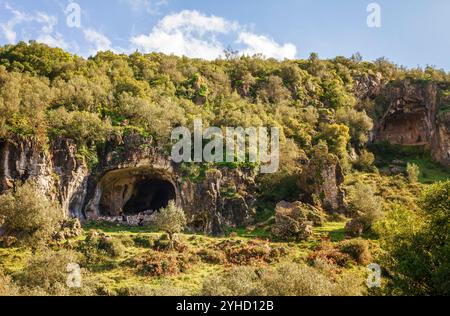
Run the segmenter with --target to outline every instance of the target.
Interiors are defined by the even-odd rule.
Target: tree
[[[155,224],[157,228],[167,233],[169,237],[171,243],[171,247],[173,247],[173,238],[174,234],[180,233],[187,225],[186,218],[184,212],[181,208],[176,206],[174,201],[171,200],[166,208],[162,208],[157,215],[155,220]]]
[[[371,118],[367,115],[365,111],[360,112],[352,108],[342,108],[337,110],[336,115],[336,120],[338,123],[346,125],[349,129],[352,144],[357,148],[361,147],[367,143],[368,139],[368,135],[369,131],[373,129],[373,122]]]
[[[44,194],[40,192],[36,184],[31,182],[27,182],[13,191],[0,196],[0,215],[4,220],[3,227],[8,235],[16,237],[25,244],[35,248],[50,240],[51,236],[57,229],[63,217],[63,211],[54,203],[49,200]]]
[[[412,163],[407,163],[407,176],[410,183],[416,183],[419,179],[420,173],[420,169],[416,164]]]
[[[363,232],[371,230],[374,223],[382,217],[382,198],[376,195],[374,188],[370,185],[358,181],[350,191],[348,201],[349,209],[354,219],[348,223],[346,227],[346,232],[351,235],[358,235]]]
[[[321,135],[321,139],[325,140],[331,153],[336,154],[339,158],[343,159],[347,159],[347,145],[350,139],[349,130],[347,126],[340,124],[321,124],[322,133]]]
[[[377,225],[383,248],[387,251],[383,264],[387,270],[389,277],[386,290],[389,294],[412,295],[450,295],[450,238],[450,180],[434,184],[428,187],[419,201],[420,211],[412,212],[403,206],[396,206],[381,223]]]

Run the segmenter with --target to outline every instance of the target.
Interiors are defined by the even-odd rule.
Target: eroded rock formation
[[[213,234],[222,234],[227,227],[243,226],[250,222],[254,213],[254,175],[250,172],[226,168],[208,171],[203,178],[194,180],[187,177],[157,148],[148,139],[132,134],[121,138],[117,137],[109,142],[98,152],[99,161],[95,169],[89,170],[83,158],[78,155],[76,146],[67,139],[56,139],[46,149],[39,145],[39,141],[5,141],[0,143],[0,194],[12,188],[21,181],[32,179],[37,182],[43,193],[60,202],[66,213],[84,220],[101,218],[115,221],[123,216],[131,216],[127,223],[137,223],[138,214],[144,213],[149,215],[167,205],[170,200],[175,200],[186,212],[192,230]]]
[[[344,181],[344,175],[340,164],[338,158],[331,154],[324,147],[324,151],[317,150],[312,158],[305,163],[298,183],[300,188],[303,192],[303,200],[310,203],[314,204],[318,203],[315,199],[319,200],[325,211],[332,213],[344,213],[346,209],[344,198],[345,194],[341,186]]]
[[[450,103],[450,96],[444,92],[449,87],[444,87],[432,82],[416,82],[409,80],[405,80],[386,87],[383,93],[387,105],[387,109],[376,128],[374,132],[375,137],[374,142],[387,141],[392,144],[411,146],[421,146],[431,151],[433,159],[445,165],[450,166],[450,115],[441,109]]]

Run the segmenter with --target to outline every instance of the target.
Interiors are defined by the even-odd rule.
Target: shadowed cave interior
[[[170,200],[176,200],[176,191],[173,184],[160,175],[150,173],[146,171],[133,169],[129,170],[119,170],[111,172],[104,177],[100,183],[102,193],[99,203],[99,207],[100,215],[105,216],[135,215],[142,212],[151,211],[156,211],[167,206]]]
[[[175,191],[172,184],[170,182],[158,179],[145,179],[136,183],[132,194],[130,198],[123,207],[123,211],[125,215],[131,215],[145,211],[151,210],[155,211],[167,206],[169,201],[175,199]]]

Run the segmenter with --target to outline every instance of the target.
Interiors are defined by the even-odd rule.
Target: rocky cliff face
[[[223,169],[208,172],[203,179],[193,181],[183,176],[182,172],[165,157],[160,154],[161,150],[154,146],[145,139],[136,135],[129,135],[122,139],[118,138],[112,140],[98,151],[100,160],[95,169],[89,171],[83,159],[77,155],[77,147],[68,140],[60,139],[53,141],[48,148],[44,148],[36,141],[13,140],[0,142],[0,194],[12,188],[20,182],[31,179],[37,182],[42,191],[53,199],[59,201],[66,213],[84,220],[100,218],[113,221],[124,216],[132,218],[141,213],[151,214],[155,210],[167,205],[168,201],[173,199],[185,210],[192,230],[213,234],[222,234],[226,227],[233,227],[248,224],[254,212],[254,175],[239,170]]]
[[[60,202],[66,214],[70,213],[81,218],[82,214],[81,210],[84,202],[84,193],[86,189],[88,171],[83,162],[76,157],[76,148],[69,140],[59,140],[51,144],[50,148],[44,148],[37,140],[32,140],[10,139],[12,140],[0,142],[0,193],[4,192],[12,188],[21,181],[32,179],[36,182],[43,193]]]
[[[373,142],[387,141],[392,144],[411,146],[421,146],[431,151],[433,159],[444,165],[450,166],[450,114],[444,110],[450,103],[449,87],[436,83],[420,81],[404,80],[386,85],[374,78],[366,80],[358,85],[362,90],[361,97],[381,97],[384,101],[385,108],[382,116],[375,126],[373,133]]]

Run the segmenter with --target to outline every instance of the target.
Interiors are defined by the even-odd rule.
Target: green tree
[[[418,214],[407,210],[402,206],[398,206],[388,213],[387,218],[380,222],[377,229],[382,239],[382,246],[388,252],[384,259],[384,266],[387,270],[389,276],[386,290],[389,294],[412,295],[450,295],[450,248],[450,180],[431,185],[425,191],[419,203],[421,209]]]
[[[162,208],[158,213],[155,220],[155,224],[158,229],[167,233],[171,242],[171,247],[173,247],[173,239],[174,235],[183,231],[187,224],[186,219],[184,212],[181,208],[176,206],[174,201],[171,200],[166,208]]]
[[[28,182],[16,188],[14,191],[0,196],[0,215],[4,220],[3,227],[8,235],[14,236],[25,244],[34,248],[40,246],[50,240],[53,233],[57,230],[60,223],[63,218],[63,212],[59,206],[49,200],[39,189],[35,183]]]
[[[340,124],[321,124],[321,128],[322,132],[320,136],[321,139],[325,140],[328,146],[330,152],[336,155],[342,159],[346,159],[348,155],[347,154],[347,145],[350,140],[349,128],[347,126]]]
[[[419,180],[420,172],[420,167],[413,163],[407,163],[407,176],[410,183],[415,183]]]
[[[336,119],[337,123],[343,124],[349,127],[349,131],[351,136],[351,141],[353,145],[357,148],[364,146],[367,143],[369,131],[373,129],[373,121],[364,111],[360,112],[352,108],[342,108],[337,110],[336,115]]]

